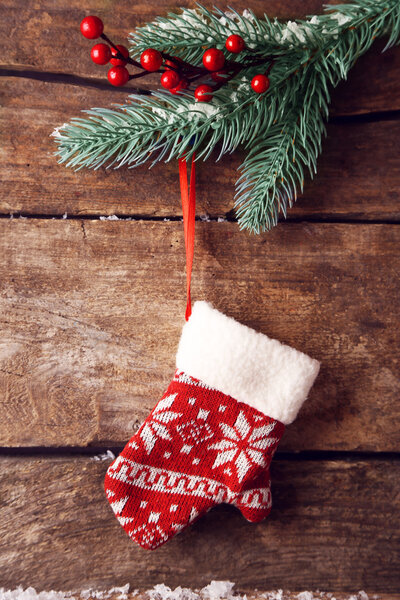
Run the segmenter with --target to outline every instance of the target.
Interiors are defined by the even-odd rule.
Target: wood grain
[[[40,4],[32,0],[27,0],[15,11],[15,0],[3,0],[0,7],[0,38],[9,41],[2,49],[0,64],[6,67],[28,69],[34,68],[42,71],[68,73],[105,80],[105,68],[94,66],[90,59],[90,42],[79,34],[79,21],[87,14],[98,14],[105,22],[107,32],[116,43],[122,43],[134,28],[178,8],[166,0],[155,3],[143,3],[120,0],[116,11],[113,3],[95,0],[84,6],[77,0],[66,3],[61,0],[41,0]],[[362,57],[351,73],[349,80],[336,95],[335,111],[343,114],[400,109],[400,83],[399,78],[400,54],[397,49],[391,49],[382,56],[381,51],[385,43],[379,40],[367,55]],[[271,0],[267,5],[261,0],[252,0],[251,9],[260,16],[267,10],[270,17],[289,18],[302,18],[309,14],[323,12],[323,0]],[[233,0],[230,5],[240,11],[248,7],[248,0]],[[227,3],[219,1],[203,2],[209,9],[216,5],[225,10]],[[184,7],[195,7],[195,2],[185,0],[178,5]]]
[[[102,588],[129,583],[135,588],[147,588],[162,582],[170,586],[202,587],[214,579],[234,581],[239,589],[265,590],[284,586],[291,590],[316,589],[386,593],[398,593],[400,510],[400,465],[398,461],[275,461],[272,467],[274,507],[270,517],[261,524],[251,525],[231,506],[215,508],[196,524],[154,552],[143,550],[132,543],[123,531],[109,508],[103,489],[103,479],[108,462],[94,462],[87,458],[2,458],[0,463],[0,492],[2,517],[0,525],[0,586],[31,585],[38,589]]]
[[[185,300],[183,228],[181,222],[163,222],[0,219],[0,313],[1,317],[0,366],[0,443],[5,446],[119,445],[127,440],[158,399],[173,374],[175,353],[183,320]],[[258,238],[239,231],[235,223],[197,223],[193,286],[193,299],[207,299],[227,314],[252,327],[312,355],[322,362],[321,373],[297,422],[287,429],[280,450],[346,450],[397,451],[399,446],[398,361],[399,338],[398,319],[399,306],[398,287],[400,229],[395,225],[285,224]]]
[[[140,215],[163,217],[181,215],[181,208],[176,160],[148,171],[148,168],[75,172],[56,163],[54,139],[48,136],[54,128],[88,107],[123,100],[118,94],[93,89],[14,78],[6,78],[1,89],[0,110],[2,141],[0,168],[0,213],[46,214],[61,215],[65,213],[76,215]],[[306,183],[304,195],[289,213],[290,218],[328,218],[390,220],[400,220],[399,190],[400,186],[400,121],[384,121],[380,122],[330,125],[319,163],[318,178]],[[238,176],[236,171],[242,159],[240,152],[217,163],[211,160],[198,166],[197,213],[223,216],[233,211],[234,183]],[[29,96],[29,106],[24,100]]]

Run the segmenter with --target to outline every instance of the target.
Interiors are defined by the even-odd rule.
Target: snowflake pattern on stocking
[[[140,431],[140,436],[143,441],[148,454],[151,453],[156,443],[157,439],[172,440],[168,424],[182,416],[182,414],[168,410],[173,404],[177,395],[176,393],[166,397],[158,403],[152,413],[152,419],[146,421]]]
[[[211,450],[219,450],[212,467],[214,468],[224,465],[229,466],[229,470],[236,469],[237,477],[240,483],[253,465],[257,465],[261,467],[265,467],[267,458],[263,451],[267,448],[278,442],[280,438],[272,438],[268,437],[275,427],[275,422],[255,428],[251,427],[243,411],[241,411],[232,427],[223,422],[219,424],[225,438],[207,447]]]

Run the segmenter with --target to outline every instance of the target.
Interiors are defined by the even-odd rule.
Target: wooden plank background
[[[275,460],[272,473],[275,508],[268,519],[257,525],[249,524],[234,507],[220,506],[154,552],[144,551],[128,538],[104,501],[103,483],[107,462],[93,462],[86,457],[52,458],[4,458],[0,478],[1,497],[6,500],[2,518],[6,533],[0,558],[2,584],[11,587],[16,579],[24,585],[42,586],[44,577],[48,588],[73,589],[79,581],[85,586],[111,587],[117,581],[130,584],[135,588],[147,587],[150,581],[163,582],[170,586],[202,587],[214,579],[235,579],[241,589],[276,589],[284,581],[287,589],[312,588],[316,581],[323,581],[326,589],[373,589],[378,593],[391,591],[396,575],[400,545],[392,536],[400,527],[399,511],[393,512],[393,496],[400,494],[400,465],[398,461],[311,461]],[[15,522],[23,523],[16,539]]]
[[[0,62],[0,410],[0,586],[34,585],[37,589],[80,589],[129,584],[143,590],[159,583],[199,587],[214,579],[230,579],[246,592],[276,588],[334,590],[336,598],[359,589],[400,598],[399,473],[399,302],[400,52],[396,47],[381,56],[381,42],[357,63],[346,82],[333,91],[332,115],[317,178],[306,185],[304,195],[277,229],[257,237],[240,231],[234,221],[233,192],[241,155],[199,165],[197,213],[208,219],[197,222],[193,298],[205,298],[236,319],[311,354],[322,362],[321,373],[297,421],[285,433],[273,469],[274,509],[266,522],[252,527],[231,507],[218,507],[194,526],[152,554],[133,545],[121,529],[105,501],[102,482],[107,463],[92,461],[93,456],[111,446],[116,452],[140,424],[163,391],[172,373],[185,303],[184,249],[176,163],[160,165],[149,172],[147,168],[74,173],[56,164],[51,130],[86,108],[124,101],[127,92],[107,88],[105,70],[90,64],[90,44],[79,35],[78,24],[85,14],[100,14],[109,32],[121,42],[134,27],[175,8],[170,2],[145,3],[91,0],[87,3],[56,0],[3,0],[0,6],[1,57]],[[322,11],[321,0],[254,0],[249,5],[256,12],[287,19]],[[250,3],[235,0],[229,3],[240,11]],[[120,221],[103,220],[105,215],[119,215]]]
[[[0,219],[0,242],[6,262],[1,273],[0,312],[8,317],[3,326],[1,379],[3,392],[3,419],[0,425],[0,439],[3,446],[84,445],[121,445],[147,414],[171,377],[184,311],[184,251],[181,222],[157,222],[84,220]],[[400,264],[398,253],[400,230],[396,225],[366,224],[283,223],[267,235],[257,237],[238,232],[236,223],[198,222],[193,297],[206,298],[236,318],[269,335],[322,358],[322,370],[298,420],[286,432],[280,450],[338,450],[397,451],[399,406],[393,399],[398,390],[396,353],[386,351],[399,345],[397,284]]]

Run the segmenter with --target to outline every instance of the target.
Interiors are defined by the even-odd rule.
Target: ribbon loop
[[[195,157],[193,153],[191,161],[190,184],[188,184],[188,177],[187,162],[186,158],[179,158],[179,173],[183,215],[184,233],[186,257],[186,280],[187,302],[185,316],[186,322],[191,314],[191,279],[194,251],[195,221]]]

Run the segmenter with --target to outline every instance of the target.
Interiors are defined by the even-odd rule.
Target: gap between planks
[[[65,213],[78,216],[84,215],[151,216],[167,218],[171,215],[181,217],[181,204],[179,196],[179,181],[176,162],[156,165],[149,175],[149,168],[88,170],[77,173],[56,163],[54,140],[48,136],[54,128],[78,113],[84,107],[113,102],[116,96],[112,93],[18,78],[4,78],[4,102],[0,112],[4,125],[4,161],[0,170],[0,178],[3,184],[0,196],[0,212],[6,214],[59,215]],[[348,124],[328,124],[328,134],[320,160],[318,178],[308,182],[300,201],[289,211],[290,218],[297,218],[390,221],[400,220],[400,212],[398,208],[400,137],[400,119],[376,123]],[[204,164],[199,160],[197,214],[233,219],[234,183],[243,153],[237,152],[215,164],[213,159]],[[30,108],[26,109],[20,98],[30,96]],[[374,109],[394,107],[378,104]]]
[[[99,221],[156,222],[183,222],[183,218],[178,215],[159,216],[142,214],[137,214],[129,216],[114,214],[110,215],[90,214],[77,214],[64,212],[63,214],[53,214],[49,213],[39,214],[32,214],[25,212],[11,212],[9,213],[0,213],[0,219],[19,219],[73,221]],[[365,219],[349,216],[345,218],[323,216],[294,216],[280,219],[278,224],[287,223],[343,224],[356,225],[396,225],[400,223],[400,218],[384,219]],[[233,211],[231,211],[223,216],[219,215],[203,214],[197,215],[195,219],[197,222],[234,223],[238,222]]]
[[[127,98],[127,94],[133,94],[137,92],[137,88],[122,89],[118,88],[112,88],[109,84],[104,82],[105,79],[85,77],[68,73],[43,71],[34,69],[18,68],[11,66],[0,67],[0,77],[12,77],[37,81],[54,84],[62,84],[85,88],[92,88],[113,93],[118,98]],[[345,124],[368,123],[400,119],[400,109],[393,109],[373,110],[369,109],[362,113],[346,114],[337,114],[330,117],[327,122],[334,124]],[[152,89],[149,86],[149,95]]]

